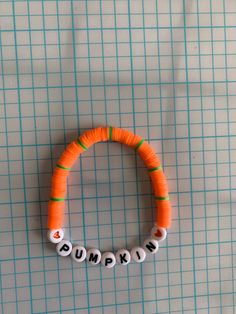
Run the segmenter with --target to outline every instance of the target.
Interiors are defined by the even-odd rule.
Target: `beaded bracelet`
[[[164,240],[167,234],[166,228],[170,227],[171,219],[171,206],[168,193],[167,183],[159,159],[150,145],[139,136],[127,130],[113,127],[98,127],[87,131],[76,140],[68,145],[58,161],[52,177],[51,197],[48,206],[48,239],[53,243],[57,243],[56,247],[57,253],[61,256],[66,256],[70,255],[77,262],[81,262],[86,259],[91,264],[95,265],[101,262],[105,267],[109,268],[113,267],[116,263],[123,265],[127,265],[132,260],[139,263],[144,261],[146,257],[146,253],[153,254],[157,252],[159,247],[158,242]],[[83,151],[87,151],[90,146],[98,142],[107,140],[119,142],[133,148],[139,154],[147,168],[152,182],[156,205],[156,221],[151,231],[151,236],[145,240],[142,247],[134,247],[130,252],[125,249],[120,249],[114,254],[110,252],[101,253],[98,249],[92,248],[87,250],[82,246],[78,244],[74,245],[69,241],[64,239],[63,222],[66,190],[67,188],[67,178],[70,171],[77,158]]]

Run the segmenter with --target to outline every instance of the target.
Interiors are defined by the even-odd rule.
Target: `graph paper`
[[[146,313],[235,313],[235,261],[236,115],[236,1],[190,0],[159,1],[155,0],[51,1],[2,1],[0,3],[0,146],[0,313],[76,313],[81,314]],[[74,263],[70,257],[64,258],[58,257],[54,246],[47,241],[47,203],[50,192],[50,180],[55,163],[67,144],[88,128],[105,125],[125,128],[140,135],[150,143],[160,157],[168,180],[173,208],[173,222],[166,241],[160,243],[160,249],[155,256],[149,256],[143,264],[130,263],[127,267],[117,266],[113,269]],[[117,143],[99,143],[78,159],[68,181],[65,229],[66,237],[87,247],[95,246],[103,251],[116,250],[122,247],[130,248],[141,243],[148,235],[154,219],[154,201],[147,172],[138,156],[131,150]]]

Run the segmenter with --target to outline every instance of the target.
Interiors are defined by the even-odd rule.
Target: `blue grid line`
[[[214,116],[216,122],[216,98],[215,93],[216,95],[215,80],[215,71],[213,71],[213,92],[214,110]],[[212,65],[215,70],[214,60],[214,56],[213,53],[214,49],[213,44],[213,32],[211,28],[211,39],[212,57]],[[219,196],[217,193],[217,202],[218,220],[218,226],[220,221],[219,216],[220,211],[219,206]],[[216,165],[218,162],[218,155],[217,153],[218,149],[217,140],[215,137],[216,155]],[[219,255],[218,259],[219,261],[219,266],[221,269],[221,262],[220,258],[221,250],[219,245],[218,249]],[[220,282],[220,292],[222,291],[221,280],[222,280],[221,276],[221,272],[219,272]],[[220,293],[220,301],[221,307],[220,305],[220,310],[222,313],[222,296]],[[210,0],[210,8],[212,11],[212,0]],[[218,237],[220,240],[220,231],[218,227]],[[210,14],[211,24],[213,23],[212,16],[212,14]],[[216,168],[216,177],[218,177],[218,168]],[[218,182],[218,179],[216,180],[217,188],[217,190],[219,186]],[[215,134],[217,134],[216,131],[216,123],[215,126]]]
[[[161,133],[161,137],[164,141],[163,122],[163,113],[162,115],[164,105],[163,104],[162,100],[163,94],[161,87],[162,78],[161,73],[160,64],[161,66],[161,58],[160,60],[161,54],[161,49],[160,44],[157,37],[158,55],[158,62],[159,66],[158,73],[159,84],[160,102],[160,117]],[[158,17],[157,15],[157,22],[158,34],[158,38],[160,35],[160,27]],[[168,284],[167,282],[168,288],[168,294],[169,292],[169,283],[170,285],[169,273],[167,275]],[[167,267],[168,273],[169,271],[168,252],[168,250],[167,249]],[[162,140],[161,147],[162,152],[164,151],[164,147],[163,142]],[[165,160],[162,161],[163,167],[165,170]],[[168,310],[170,313],[170,304],[168,301]],[[171,32],[172,31],[172,27],[170,27]],[[157,306],[157,310],[160,311],[158,307]],[[173,83],[173,81],[171,85],[172,87]],[[158,3],[157,1],[156,4]]]
[[[1,32],[0,35],[0,46],[1,60],[2,76],[4,72],[2,51],[1,36]],[[6,104],[5,93],[3,93],[4,107],[5,118],[6,132],[7,132],[8,128],[7,130],[6,115]],[[10,206],[10,211],[12,217],[12,201],[11,190],[9,194]],[[15,267],[15,261],[14,260],[14,265],[13,269],[15,275],[16,272]],[[13,249],[13,258],[15,259],[15,249]],[[1,301],[2,309],[3,307],[3,297],[1,297]],[[16,293],[16,303],[18,302],[17,291]],[[9,152],[7,148],[7,158],[9,158]],[[1,286],[1,296],[3,295],[3,290]],[[11,218],[11,225],[13,228],[13,223]],[[5,84],[3,79],[3,89]],[[8,139],[6,137],[6,143],[8,143]],[[16,284],[16,279],[14,276],[14,280]],[[8,165],[8,172],[9,170],[9,163]],[[8,180],[8,181],[10,185],[9,177]],[[14,233],[13,235],[13,240],[14,238]],[[1,267],[0,265],[0,269],[1,271]],[[2,284],[1,285],[2,287]],[[2,311],[3,313],[3,310]]]
[[[147,119],[148,126],[150,122],[149,119],[148,111],[149,113],[149,100],[148,102],[149,96],[147,82],[148,82],[147,69],[147,61],[146,54],[147,50],[146,45],[146,39],[144,25],[145,27],[145,21],[144,14],[142,14],[143,31],[143,35],[144,43],[143,41],[144,49],[144,54],[145,52],[144,59],[145,79],[145,89],[147,105],[147,112],[146,110],[147,118]],[[139,231],[139,241],[141,244],[141,233],[140,220],[141,222],[140,215],[140,210],[139,197],[138,200],[138,211]],[[141,272],[142,292],[142,300],[144,300],[144,291],[143,272],[143,268],[141,264]],[[135,161],[136,163],[136,176],[137,182],[136,180],[137,194],[138,194],[138,177],[137,173],[138,173],[137,167],[138,169],[137,157]],[[144,314],[145,310],[145,305],[143,301],[142,303],[142,311]],[[148,128],[147,133],[147,137],[149,141],[150,135],[149,129]],[[144,1],[142,0],[142,7],[144,13]],[[156,307],[155,311],[157,311],[157,304]],[[133,108],[134,110],[134,105]]]
[[[189,102],[190,102],[189,89],[188,69],[187,48],[187,44],[186,46],[187,41],[186,26],[186,7],[187,5],[185,0],[183,0],[183,10],[184,30],[184,35],[185,41],[184,48],[185,54],[186,74],[186,95],[188,107],[189,110],[190,107]],[[192,237],[193,241],[192,246],[193,266],[194,280],[193,284],[195,293],[194,294],[194,306],[195,314],[197,314],[197,310],[196,289],[196,284],[195,263],[195,252],[194,245],[195,247],[194,236],[194,225],[193,220],[194,216],[193,207],[193,198],[191,193],[190,198],[190,204],[192,215]],[[188,130],[189,137],[188,141],[189,149],[189,168],[190,176],[189,174],[190,180],[189,184],[190,186],[190,190],[192,190],[192,175],[191,154],[191,139],[190,141],[191,134],[190,115],[190,111],[188,110]]]
[[[105,117],[106,125],[109,125],[109,120],[107,114],[107,98],[105,85],[106,83],[105,72],[104,53],[104,43],[103,32],[101,32],[102,48],[102,64],[103,76],[104,86],[103,91],[104,95],[105,111]],[[111,168],[109,158],[110,160],[110,154],[109,145],[107,145],[108,159],[108,168],[109,174],[108,173],[109,188],[109,198],[110,214],[111,218],[110,223],[112,224],[113,219],[112,202],[111,195],[112,193],[110,184],[111,180],[110,171]],[[114,290],[115,308],[116,313],[118,313],[117,300],[117,291],[115,283],[115,270],[113,273]],[[99,4],[100,22],[102,26],[102,4],[101,0],[99,2]],[[114,250],[115,245],[113,227],[111,230],[112,241],[111,242],[112,246],[112,250]],[[117,52],[117,44],[116,46],[116,54]],[[119,100],[119,93],[118,95],[118,102]],[[99,227],[102,226],[100,222]],[[114,4],[114,8],[115,10],[115,6]],[[104,313],[104,308],[103,311]]]
[[[60,80],[62,84],[63,79],[62,62],[61,43],[60,37],[60,33],[59,29],[60,29],[59,15],[59,11],[58,0],[56,3],[57,27],[58,25],[58,41],[59,51],[60,69]],[[72,284],[73,286],[73,306],[76,307],[75,298],[75,285],[74,280]],[[64,138],[64,143],[66,142],[65,122],[63,120]],[[74,277],[74,273],[73,262],[71,261],[72,277]],[[61,93],[61,98],[63,102],[64,100],[64,92],[62,88]],[[72,24],[73,22],[73,5],[71,2],[72,18]],[[70,227],[71,223],[70,214],[68,217],[68,223]],[[63,106],[62,108],[62,113],[63,117],[65,115],[64,108]],[[64,144],[64,148],[67,146]]]
[[[225,67],[226,77],[226,92],[227,110],[229,107],[229,99],[228,80],[228,73],[227,68],[228,70],[227,57],[228,53],[226,45],[226,42],[227,38],[225,28],[226,30],[226,17],[225,2],[223,3],[224,11],[224,33],[225,53],[225,61],[226,69]],[[232,218],[233,216],[232,204],[233,202],[232,197],[232,193],[233,189],[231,183],[231,179],[229,180],[230,190],[229,200],[230,202],[230,212]],[[230,178],[232,177],[231,170],[231,163],[233,164],[231,161],[231,154],[233,150],[231,146],[230,140],[228,140],[229,148],[229,172]],[[232,268],[232,282],[235,282],[235,264],[233,258],[233,254],[232,254],[231,258]],[[236,303],[235,298],[235,288],[233,283],[232,288],[233,302],[233,306],[234,310],[236,308],[235,303]],[[233,253],[233,233],[232,219],[231,221],[231,249]],[[229,111],[227,111],[227,116],[229,122],[229,112]],[[230,133],[229,123],[228,124],[228,133]]]
[[[32,92],[34,116],[34,126],[36,126],[36,118],[35,111],[36,113],[35,106],[35,99],[34,86],[35,86],[34,82],[34,78],[33,59],[32,44],[31,37],[31,33],[29,34],[30,50],[31,67],[32,75]],[[40,211],[40,225],[43,226],[42,217],[42,210],[41,201],[39,205]],[[39,175],[39,161],[38,150],[36,149],[37,167],[37,172]],[[46,294],[47,288],[45,285],[44,288],[45,293],[44,296],[46,300]],[[35,136],[36,146],[37,148],[37,135],[35,130]],[[29,28],[31,24],[30,19],[28,14],[28,18]],[[27,1],[27,9],[29,13],[29,1]],[[45,268],[45,259],[43,255],[43,265]],[[46,283],[46,275],[44,272],[44,280]],[[41,199],[41,194],[39,189],[39,199]],[[47,304],[45,301],[45,307],[47,312]],[[44,251],[43,242],[42,244],[42,249],[44,253]],[[39,176],[38,179],[38,185],[40,184],[39,180]],[[42,236],[43,238],[43,234],[42,232]]]
[[[199,61],[200,69],[201,67],[200,48],[200,32],[198,28],[198,32],[199,48],[198,46]],[[203,108],[202,91],[202,84],[200,84],[201,100],[201,116],[203,120]],[[208,304],[209,304],[210,299],[209,298],[209,290],[208,277],[208,273],[206,274],[207,280],[207,292]],[[206,245],[206,262],[208,266],[208,248]],[[206,193],[204,193],[204,204],[208,203],[206,201]],[[205,177],[205,166],[203,166],[203,173]],[[205,230],[207,230],[207,221],[205,221]],[[203,165],[205,165],[205,159],[203,154]],[[205,151],[205,145],[203,141],[203,151]],[[199,6],[199,1],[197,1],[197,9]],[[202,125],[202,134],[204,134],[204,130]],[[205,183],[205,179],[204,182],[204,191],[206,188]],[[199,22],[199,13],[198,15],[198,24]],[[202,76],[200,72],[200,81]],[[206,240],[208,240],[207,236],[207,232],[206,235]],[[206,208],[205,210],[205,216],[206,214]],[[208,310],[209,310],[209,306],[208,306]]]
[[[22,162],[23,181],[23,185],[24,201],[25,207],[26,227],[26,235],[28,244],[27,245],[27,250],[28,256],[30,255],[29,238],[28,222],[27,217],[27,212],[26,193],[25,187],[24,170],[24,162],[23,164],[24,156],[23,150],[21,147],[21,154]],[[15,49],[16,64],[16,68],[17,88],[17,92],[19,108],[20,124],[20,130],[22,130],[21,114],[21,110],[20,106],[21,102],[20,89],[20,83],[18,62],[18,56],[17,49]],[[16,25],[15,8],[15,4],[12,5],[13,20],[14,30],[13,29],[14,35],[15,45],[17,44],[16,29]],[[23,145],[22,132],[20,132],[20,140],[21,146],[22,148]],[[28,258],[28,262],[29,272],[30,270],[31,272],[29,259]],[[32,293],[30,288],[29,294],[30,292],[30,297],[32,297]],[[18,307],[16,307],[16,310],[18,314]],[[33,310],[32,306],[32,302],[31,305],[31,311]],[[30,286],[31,284],[31,280],[29,280],[30,282]],[[16,296],[17,294],[17,289],[16,291]],[[16,304],[18,303],[16,300]]]
[[[177,134],[176,123],[177,125],[176,116],[176,108],[175,104],[176,100],[176,93],[175,84],[174,60],[174,52],[173,45],[174,39],[173,32],[171,29],[171,44],[172,64],[172,68],[173,68],[172,72],[173,90],[174,109],[175,115],[174,115],[175,135],[175,139],[177,139],[176,134]],[[183,296],[184,295],[183,290],[183,279],[182,275],[183,269],[181,265],[181,296]],[[171,1],[169,1],[170,9],[170,19],[171,27],[173,22],[172,17],[172,10]],[[179,197],[179,190],[178,185],[176,190],[177,194],[177,204],[181,203],[180,202]],[[179,164],[178,161],[178,155],[176,154],[176,166],[177,168]],[[175,150],[176,152],[178,151],[177,147],[177,143],[175,141]],[[182,301],[182,312],[184,309],[183,298]],[[177,217],[180,217],[179,213],[179,209],[177,209],[178,215],[177,213]],[[178,172],[176,175],[176,179],[178,182]],[[182,252],[182,247],[180,247],[180,255]],[[180,218],[178,218],[179,222],[180,225]],[[180,227],[180,232],[182,232],[181,228]],[[179,242],[180,240],[180,234],[179,236]],[[170,312],[170,307],[169,310]]]
[[[46,81],[46,85],[47,105],[47,111],[48,115],[49,135],[49,142],[52,143],[51,130],[50,116],[51,112],[50,113],[49,96],[49,90],[48,85],[49,87],[48,70],[47,58],[46,39],[46,35],[45,16],[44,3],[41,4],[42,12],[42,16],[43,30],[42,28],[43,36],[43,45],[45,57],[45,62],[44,62],[46,71],[45,73]],[[61,284],[60,286],[61,280],[58,272],[58,277],[57,277],[59,285],[58,287],[59,295],[59,300],[60,312],[62,312],[61,301]],[[50,146],[50,152],[51,160],[53,155],[52,149]],[[58,256],[57,259],[57,267],[59,270],[59,265]],[[53,169],[53,167],[52,160],[51,163],[51,169]],[[32,33],[32,28],[31,31]]]

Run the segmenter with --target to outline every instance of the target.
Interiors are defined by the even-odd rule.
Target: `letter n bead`
[[[146,252],[150,254],[155,254],[158,250],[159,246],[158,241],[152,238],[148,238],[150,239],[146,239],[143,244],[143,247]]]

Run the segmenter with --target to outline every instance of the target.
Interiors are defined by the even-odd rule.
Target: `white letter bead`
[[[90,264],[94,265],[98,264],[101,260],[101,253],[98,249],[92,248],[88,250],[87,255],[87,260]]]
[[[151,254],[155,254],[158,250],[159,246],[158,241],[152,238],[149,238],[145,240],[143,244],[143,247],[146,252]]]
[[[61,242],[64,236],[64,232],[63,229],[49,229],[47,235],[49,241],[53,243],[57,243]]]
[[[78,246],[73,247],[71,254],[71,256],[75,261],[79,263],[84,261],[86,257],[87,253],[85,248],[82,246],[76,245]]]
[[[165,240],[167,235],[167,232],[165,228],[159,227],[155,225],[152,229],[151,232],[151,234],[152,238],[153,238],[159,241],[159,242]]]
[[[121,249],[117,251],[116,256],[116,260],[119,264],[124,265],[126,265],[130,263],[131,257],[131,256],[128,250],[124,249]]]
[[[146,257],[146,253],[144,249],[141,247],[134,247],[131,251],[131,255],[133,260],[138,263],[140,263],[144,261]]]
[[[59,255],[64,257],[70,255],[70,254],[72,250],[72,245],[70,241],[66,240],[63,240],[57,244],[56,248],[57,252]]]
[[[116,260],[115,255],[111,252],[106,252],[102,254],[101,262],[103,266],[108,267],[106,268],[111,268],[115,266],[116,262]]]

